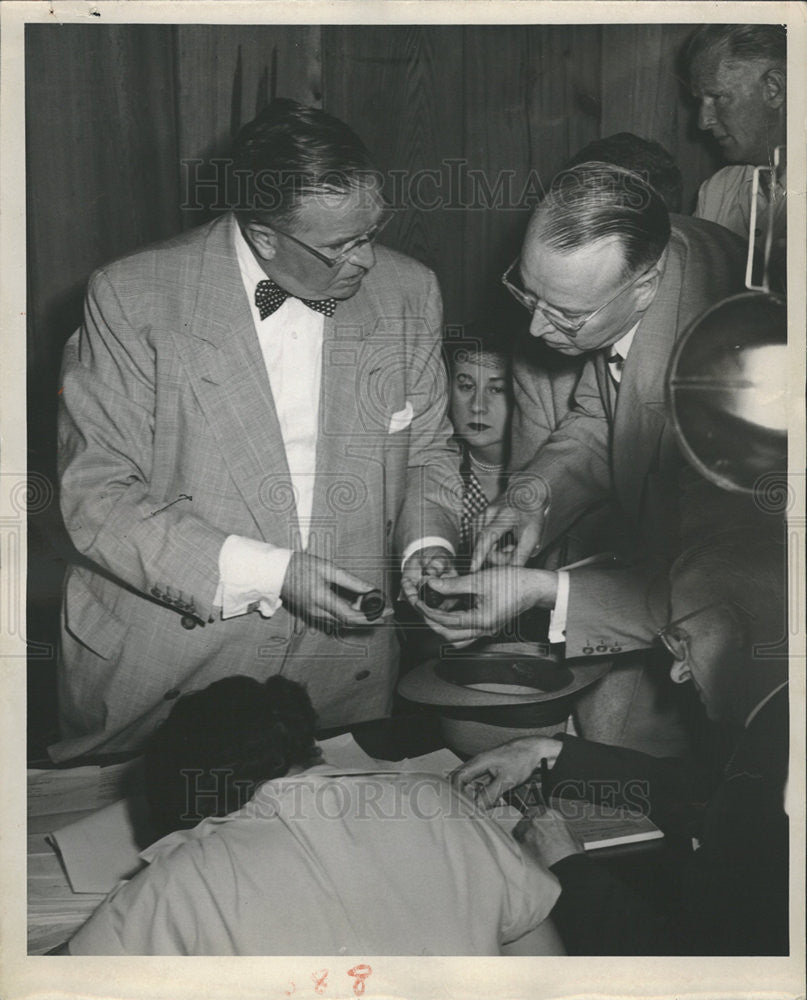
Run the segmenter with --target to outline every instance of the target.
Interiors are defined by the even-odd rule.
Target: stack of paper
[[[63,769],[29,769],[27,783],[29,832],[48,831],[59,828],[71,821],[68,817],[95,810],[128,796],[143,793],[142,758],[138,757],[123,763],[106,767],[91,766]]]
[[[28,954],[42,954],[66,941],[86,920],[104,897],[106,893],[76,894],[72,891],[64,871],[45,834],[28,834]]]
[[[89,767],[43,770],[31,769],[28,773],[28,954],[41,954],[65,942],[89,916],[104,897],[106,890],[96,884],[91,891],[75,893],[48,834],[96,813],[99,808],[143,788],[140,758],[125,763],[108,767]]]

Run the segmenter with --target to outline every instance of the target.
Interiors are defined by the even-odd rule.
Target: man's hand
[[[453,772],[452,779],[483,808],[492,808],[504,793],[527,781],[540,764],[542,758],[546,758],[549,766],[553,766],[563,746],[562,742],[545,736],[527,736],[509,742],[478,755]]]
[[[511,481],[506,492],[490,504],[482,513],[470,568],[472,573],[486,566],[507,564],[515,566],[523,566],[532,554],[542,537],[544,522],[548,508],[548,489],[541,479],[530,476],[516,476]]]
[[[335,585],[355,597],[374,589],[374,585],[366,582],[341,569],[330,562],[306,553],[295,551],[290,559],[281,591],[281,598],[285,606],[294,613],[317,622],[355,627],[377,624],[383,619],[371,624],[364,614],[353,606],[357,602],[335,592],[331,585]]]
[[[430,546],[415,551],[407,560],[403,568],[401,586],[404,595],[409,602],[420,610],[425,605],[419,604],[419,587],[425,579],[432,580],[438,578],[448,578],[458,576],[454,564],[454,557],[449,550],[441,546]]]
[[[466,610],[449,611],[443,608],[429,608],[421,602],[415,604],[433,630],[451,643],[466,643],[481,636],[493,634],[512,621],[522,612],[534,607],[548,609],[554,608],[557,592],[557,573],[543,570],[514,567],[499,567],[464,576],[444,577],[431,581],[430,585],[435,591],[448,597],[470,594],[470,607]]]
[[[544,808],[530,813],[521,820],[512,831],[513,837],[531,854],[539,861],[549,868],[567,856],[584,852],[583,844],[568,826],[560,813],[550,808]]]

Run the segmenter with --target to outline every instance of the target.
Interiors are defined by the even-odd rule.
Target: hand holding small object
[[[492,635],[511,622],[521,613],[531,608],[554,608],[557,592],[557,572],[508,566],[481,571],[464,576],[448,578],[443,577],[429,581],[430,587],[446,598],[459,598],[465,595],[465,608],[430,607],[423,603],[418,606],[426,621],[438,635],[455,644],[468,642],[485,635]]]
[[[422,612],[424,603],[419,595],[423,585],[436,579],[454,578],[458,574],[454,564],[454,556],[443,546],[429,546],[414,552],[407,560],[403,568],[401,587],[403,597],[414,607]]]
[[[306,553],[295,551],[291,556],[281,591],[281,598],[285,606],[295,613],[328,624],[335,624],[351,627],[366,627],[371,619],[359,608],[357,595],[365,595],[374,591],[373,586],[328,561]]]
[[[452,778],[483,808],[492,808],[503,794],[527,781],[539,766],[542,759],[547,759],[547,765],[554,764],[562,748],[562,742],[545,736],[527,736],[519,738],[480,754],[465,763],[452,774]]]

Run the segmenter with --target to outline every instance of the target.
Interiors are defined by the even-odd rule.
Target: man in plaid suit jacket
[[[415,584],[423,574],[453,573],[452,554],[458,535],[458,458],[451,443],[440,357],[441,300],[434,274],[409,258],[371,243],[384,219],[377,180],[363,144],[341,121],[290,101],[275,101],[236,139],[235,164],[253,182],[247,204],[213,222],[102,268],[90,280],[84,323],[65,346],[59,437],[62,510],[69,533],[87,561],[70,567],[65,584],[59,690],[61,741],[49,749],[54,760],[138,747],[182,693],[229,674],[285,675],[306,685],[323,728],[381,716],[389,712],[397,665],[397,642],[386,615],[372,625],[357,607],[357,596],[375,587],[393,595],[397,570]]]

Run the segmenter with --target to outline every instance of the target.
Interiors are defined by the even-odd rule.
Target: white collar
[[[260,266],[253,253],[238,224],[237,220],[233,220],[233,239],[235,252],[244,283],[254,291],[260,281],[267,279],[267,275]]]
[[[623,360],[626,359],[641,320],[639,320],[632,328],[610,347],[611,354],[618,354]]]

